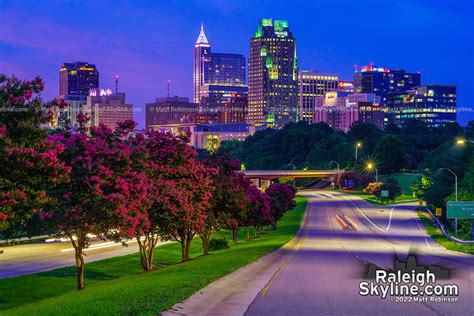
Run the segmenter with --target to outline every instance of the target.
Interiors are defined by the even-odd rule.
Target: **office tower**
[[[84,62],[74,62],[72,63],[63,63],[61,67],[59,75],[60,81],[60,90],[59,92],[60,96],[88,96],[90,88],[91,89],[99,87],[99,73],[95,65]]]
[[[248,95],[241,95],[235,94],[230,97],[228,101],[224,103],[218,112],[218,121],[223,124],[230,123],[239,123],[246,122],[246,118],[248,109]]]
[[[388,96],[389,122],[402,126],[407,120],[412,119],[422,120],[430,126],[438,126],[456,122],[456,86],[450,85],[421,85],[405,92],[391,93]]]
[[[283,127],[286,123],[298,121],[298,69],[295,38],[289,28],[288,21],[267,19],[261,19],[257,31],[250,41],[250,51],[248,75],[249,91],[249,108],[247,120],[250,124],[264,124],[270,127]]]
[[[326,92],[339,90],[339,75],[319,73],[311,70],[301,70],[298,74],[298,86],[299,108],[299,119],[313,124],[314,110],[316,106],[316,97],[322,97]]]
[[[247,93],[245,57],[240,54],[232,54],[211,52],[211,46],[204,32],[203,25],[194,48],[194,66],[193,77],[194,89],[193,102],[201,105],[203,97],[207,98],[207,103],[212,105],[217,106],[226,101],[231,94],[236,93]]]
[[[388,94],[392,92],[404,92],[416,86],[419,86],[421,82],[421,73],[407,73],[404,69],[396,70],[391,70],[387,68],[379,67],[371,65],[361,67],[356,67],[354,75],[354,84],[355,92],[360,93],[374,93],[381,97],[381,105],[386,106]]]
[[[198,105],[194,103],[190,103],[188,97],[172,97],[156,98],[154,103],[146,104],[146,128],[148,129],[155,125],[174,124],[188,122],[190,115],[198,112]]]
[[[325,122],[330,126],[336,130],[347,132],[355,122],[362,122],[374,125],[383,130],[386,109],[379,104],[380,98],[372,93],[357,93],[351,94],[344,92],[328,92],[322,97],[317,97],[313,120],[315,123],[320,122]]]
[[[86,108],[91,110],[90,122],[91,126],[99,126],[101,123],[114,131],[118,123],[128,120],[133,120],[133,104],[126,104],[126,97],[125,93],[117,93],[113,94],[111,89],[91,89],[90,95],[87,98]]]

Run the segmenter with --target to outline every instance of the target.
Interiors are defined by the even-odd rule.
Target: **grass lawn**
[[[191,261],[180,264],[181,252],[179,244],[173,243],[158,247],[155,255],[160,268],[153,272],[143,273],[140,266],[138,253],[94,262],[86,264],[86,288],[82,291],[75,291],[76,280],[74,267],[63,268],[47,272],[4,279],[0,279],[0,315],[9,315],[148,315],[160,313],[186,298],[213,281],[239,268],[280,247],[293,237],[300,225],[307,202],[306,198],[297,196],[297,207],[288,213],[278,222],[276,230],[268,229],[251,241],[244,241],[246,234],[245,229],[239,232],[240,243],[227,249],[213,252],[208,256],[202,256],[200,239],[194,239],[191,250]],[[231,246],[231,233],[226,230],[213,234],[217,237],[225,236]]]
[[[376,201],[376,197],[370,193],[366,193],[362,191],[348,190],[338,190],[336,191],[348,194],[356,195],[369,202],[375,205],[382,205],[381,201]],[[414,199],[411,195],[407,195],[403,194],[402,195],[398,197],[393,202],[392,200],[388,201],[388,204],[396,204],[410,202],[415,202],[419,200],[415,198]],[[386,201],[383,205],[387,205]]]
[[[394,178],[400,184],[402,191],[402,195],[412,196],[412,191],[410,187],[410,185],[414,182],[416,182],[419,177],[419,174],[413,173],[396,173],[394,174],[380,177],[382,182],[386,179],[389,178]]]
[[[446,248],[450,250],[467,253],[470,254],[474,254],[474,245],[461,245],[456,243],[445,237],[441,230],[439,228],[435,227],[430,217],[427,213],[421,212],[417,212],[419,217],[422,222],[427,233],[431,238]]]

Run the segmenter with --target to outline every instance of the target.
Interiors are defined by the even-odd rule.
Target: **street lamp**
[[[367,165],[367,170],[371,170],[370,171],[375,169],[376,177],[376,186],[378,186],[378,170],[374,164],[370,162]]]
[[[358,155],[358,150],[361,146],[362,148],[362,144],[361,142],[357,142],[355,145],[355,161],[357,165]]]
[[[474,141],[470,140],[462,139],[458,139],[456,142],[456,144],[460,145],[464,145],[466,143],[474,143]]]
[[[447,168],[441,168],[437,171],[441,171],[445,170],[449,172],[453,175],[454,175],[455,179],[455,195],[456,203],[458,200],[458,187],[457,176],[451,169]],[[457,217],[456,219],[455,217],[455,225],[454,230],[456,235],[457,235],[458,221]]]

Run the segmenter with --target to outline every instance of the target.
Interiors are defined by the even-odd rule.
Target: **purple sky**
[[[136,107],[135,118],[144,128],[144,104],[166,94],[166,81],[171,79],[171,94],[192,97],[192,75],[193,47],[202,21],[213,51],[248,54],[250,38],[257,28],[258,19],[264,17],[288,20],[290,28],[297,40],[297,52],[301,69],[311,69],[340,74],[342,79],[352,79],[353,66],[371,63],[390,68],[403,68],[409,71],[422,71],[422,83],[458,84],[458,107],[474,108],[474,7],[472,1],[414,0],[372,0],[256,1],[201,0],[197,1],[50,1],[0,0],[0,72],[28,79],[38,74],[47,82],[43,98],[50,99],[58,94],[59,86],[58,72],[62,62],[85,61],[96,64],[100,73],[101,88],[114,87],[114,74],[120,74],[119,91],[127,93],[127,101]],[[459,114],[459,121],[464,124],[469,119],[474,119],[474,112]]]

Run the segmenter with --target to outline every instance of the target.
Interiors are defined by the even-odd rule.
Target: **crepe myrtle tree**
[[[213,153],[204,159],[204,164],[209,168],[216,170],[212,177],[212,182],[213,190],[212,195],[209,201],[209,206],[206,211],[206,217],[204,221],[204,228],[200,236],[202,243],[203,255],[209,255],[209,241],[212,231],[219,231],[226,223],[222,220],[226,218],[225,214],[231,213],[232,208],[236,207],[234,203],[238,202],[236,193],[240,190],[236,186],[234,180],[240,168],[240,162],[237,160],[231,159],[228,154],[219,154]]]
[[[294,208],[296,204],[294,198],[295,200],[296,191],[293,186],[283,183],[273,183],[265,192],[270,198],[271,214],[275,222],[275,223],[288,211]]]
[[[247,186],[246,194],[248,199],[249,205],[246,221],[247,227],[247,240],[251,240],[250,231],[250,226],[254,226],[254,235],[256,238],[257,229],[264,226],[274,224],[274,219],[271,213],[271,198],[267,194],[263,192],[254,185]]]
[[[47,224],[54,224],[58,231],[58,235],[67,237],[71,242],[75,252],[77,275],[77,287],[79,291],[84,288],[84,250],[89,244],[91,235],[95,235],[100,238],[105,238],[109,231],[115,229],[115,223],[112,211],[113,209],[107,197],[116,191],[117,178],[127,169],[130,154],[126,147],[120,146],[122,137],[121,132],[114,132],[103,125],[92,127],[89,133],[65,131],[48,136],[48,141],[65,146],[60,158],[70,170],[69,181],[57,187],[52,193],[57,198],[57,203],[44,215],[44,219]]]
[[[57,157],[64,150],[63,146],[49,143],[45,141],[46,131],[41,126],[47,123],[48,119],[46,108],[50,110],[64,107],[66,103],[58,101],[43,103],[39,95],[44,87],[43,81],[38,77],[31,81],[24,81],[0,74],[0,213],[0,230],[19,228],[23,231],[31,219],[36,216],[43,216],[45,209],[54,202],[54,198],[48,194],[49,189],[68,181],[69,169]]]

